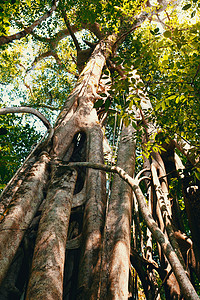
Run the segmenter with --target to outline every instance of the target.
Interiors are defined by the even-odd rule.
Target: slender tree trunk
[[[110,199],[108,199],[107,213],[106,214],[105,229],[102,253],[102,266],[99,291],[97,299],[128,299],[128,288],[130,264],[131,225],[132,215],[132,192],[125,182],[116,175],[115,174],[113,180]],[[131,176],[133,176],[135,163],[135,141],[133,136],[134,130],[131,124],[127,127],[123,126],[122,130],[117,163],[118,167],[124,167],[127,173]]]

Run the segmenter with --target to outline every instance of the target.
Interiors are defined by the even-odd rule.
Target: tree
[[[14,90],[22,81],[28,91],[28,98],[24,90],[15,93],[22,98],[20,111],[37,114],[47,127],[48,136],[35,147],[1,195],[0,252],[1,269],[0,274],[0,298],[8,299],[137,299],[140,292],[140,298],[155,299],[199,299],[199,237],[200,225],[198,215],[200,205],[198,200],[199,190],[199,158],[198,153],[199,111],[199,65],[198,46],[199,23],[182,25],[177,18],[177,11],[191,11],[193,19],[197,5],[196,1],[179,5],[160,1],[155,6],[149,2],[103,1],[30,1],[7,1],[13,12],[12,22],[6,24],[5,34],[10,26],[22,31],[0,38],[3,49],[1,56],[4,67],[1,76],[1,82],[8,85],[12,82]],[[47,120],[54,110],[62,106],[53,128]],[[16,112],[16,108],[2,108],[0,114]],[[37,55],[29,58],[30,46]],[[103,149],[106,145],[107,149],[105,165]],[[163,26],[162,33],[154,21]],[[192,61],[195,66],[195,70],[189,66]],[[21,53],[16,51],[20,44]],[[33,108],[41,109],[41,114]],[[190,42],[185,45],[186,38]],[[79,41],[84,38],[84,44]]]

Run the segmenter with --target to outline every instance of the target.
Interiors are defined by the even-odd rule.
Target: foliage
[[[0,135],[0,188],[2,189],[11,178],[20,166],[27,156],[34,145],[34,144],[38,142],[40,135],[28,122],[29,121],[23,122],[23,117],[17,117],[12,115],[0,116],[1,129],[2,128],[8,129],[5,135]]]
[[[156,27],[155,23],[150,24],[140,29],[128,36],[122,45],[119,50],[120,57],[115,60],[119,64],[123,63],[125,71],[129,77],[124,81],[117,81],[114,86],[116,95],[128,93],[131,88],[136,83],[131,81],[131,68],[134,66],[142,78],[147,92],[151,100],[153,106],[152,117],[162,129],[165,132],[167,132],[171,139],[175,136],[187,140],[190,144],[198,149],[200,145],[197,138],[200,132],[200,100],[199,96],[200,87],[199,83],[200,73],[200,58],[199,37],[200,21],[193,24],[183,22],[175,16],[167,22],[164,28]],[[127,106],[131,107],[133,103],[138,106],[139,97],[135,94],[130,101],[126,101],[126,104],[120,103],[119,109],[124,116],[122,112]],[[167,30],[163,31],[167,26]]]

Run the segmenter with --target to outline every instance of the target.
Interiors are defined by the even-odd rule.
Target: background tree
[[[1,195],[0,252],[0,299],[129,299],[198,299],[200,270],[199,235],[200,228],[199,215],[199,120],[199,25],[198,2],[185,3],[158,1],[158,3],[129,1],[27,1],[7,1],[1,5],[1,30],[4,35],[0,37],[1,53],[1,72],[0,76],[2,99],[7,92],[11,100],[16,98],[21,111],[37,114],[47,128],[45,138],[32,151]],[[1,108],[0,114],[15,112],[15,108]],[[53,129],[46,118],[52,119]],[[32,109],[37,108],[41,113]]]
[[[24,125],[22,125],[22,118],[11,115],[6,117],[1,115],[0,148],[1,150],[0,153],[1,168],[0,166],[1,189],[3,189],[23,162],[30,151],[32,146],[37,143],[40,136],[40,134],[35,131],[29,124],[24,122]]]

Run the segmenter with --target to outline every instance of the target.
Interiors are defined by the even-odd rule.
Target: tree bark
[[[15,194],[9,209],[7,209],[7,212],[0,225],[0,262],[1,266],[0,271],[0,283],[5,276],[11,262],[19,246],[21,241],[33,218],[44,196],[43,195],[44,190],[48,176],[48,171],[47,167],[49,162],[49,157],[46,153],[42,153],[39,159],[32,167],[26,177],[23,183]]]
[[[102,242],[102,262],[99,291],[98,292],[98,299],[128,299],[129,270],[130,266],[131,223],[132,217],[132,190],[127,186],[123,180],[116,175],[114,175],[112,186],[110,199],[108,199],[108,205],[105,224],[104,240]],[[120,167],[124,167],[127,173],[131,176],[133,176],[135,164],[135,141],[133,136],[134,130],[131,124],[127,127],[123,126],[121,136],[120,146],[119,147],[117,165]]]
[[[39,226],[33,259],[31,274],[28,287],[26,299],[28,300],[33,299],[63,299],[63,277],[66,245],[69,221],[71,210],[73,194],[76,180],[76,170],[67,172],[61,167],[57,167],[54,165],[51,176],[51,180],[41,218]]]

